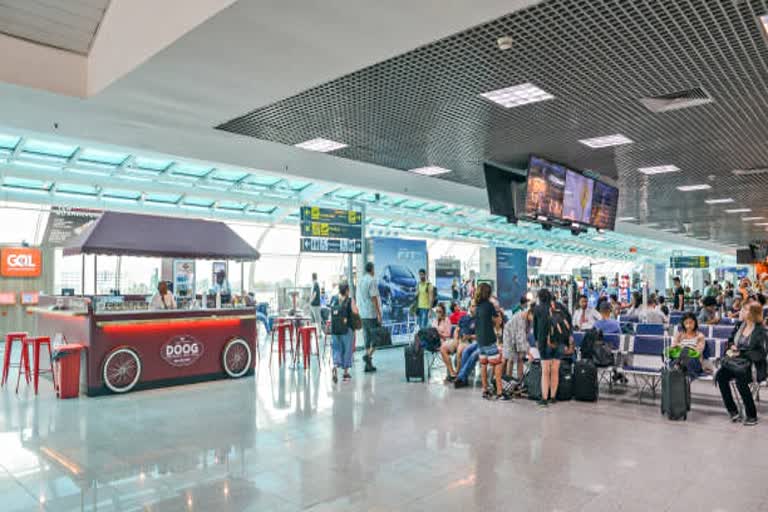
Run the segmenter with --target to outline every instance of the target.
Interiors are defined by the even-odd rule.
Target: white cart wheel
[[[222,354],[222,361],[225,372],[232,378],[238,378],[246,374],[250,369],[252,358],[252,350],[242,338],[236,338],[231,340],[226,344]]]
[[[103,380],[108,389],[115,393],[124,393],[130,391],[136,384],[140,378],[142,369],[140,358],[134,350],[127,348],[119,348],[109,353],[103,366]]]

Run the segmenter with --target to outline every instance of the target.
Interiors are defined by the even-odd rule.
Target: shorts
[[[545,343],[543,347],[539,347],[540,357],[541,360],[552,360],[561,359],[563,355],[564,350],[561,345],[556,345],[553,349],[549,344]]]
[[[502,362],[502,355],[499,351],[497,345],[493,344],[494,345],[483,346],[479,347],[479,358],[480,364],[486,364],[497,365]]]
[[[375,348],[378,343],[377,335],[378,335],[379,324],[378,319],[374,318],[370,319],[366,318],[362,318],[362,326],[364,337],[364,343],[365,349]]]
[[[527,340],[521,340],[524,342],[520,343],[519,340],[515,342],[509,341],[510,342],[505,341],[503,344],[503,357],[506,359],[511,359],[519,355],[525,355],[530,347]]]

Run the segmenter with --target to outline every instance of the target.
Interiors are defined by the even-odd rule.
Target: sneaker
[[[484,391],[482,394],[482,398],[487,400],[491,400],[492,399],[494,395],[488,392],[489,391]]]
[[[740,422],[742,419],[742,418],[739,412],[730,415],[730,421],[734,423]]]
[[[557,403],[557,400],[554,398],[548,401],[550,402],[547,402],[551,405],[553,405]]]
[[[746,426],[755,426],[758,424],[758,420],[755,416],[755,418],[748,418],[744,421],[743,425]]]
[[[540,407],[547,407],[548,405],[547,401],[542,399],[537,401],[537,405]]]
[[[512,396],[506,393],[501,394],[503,395],[497,395],[497,399],[501,401],[510,401],[514,398]]]
[[[468,383],[465,381],[457,378],[454,382],[454,388],[457,389],[463,388],[468,386]]]
[[[334,367],[332,371],[332,380],[334,384],[338,382],[337,369]]]
[[[366,354],[362,356],[362,360],[366,365],[366,367],[370,365],[370,356]]]
[[[344,374],[343,377],[343,382],[350,382],[351,380],[351,375],[349,374]]]
[[[451,375],[448,375],[444,380],[445,383],[448,384],[453,383],[456,379],[456,377]]]

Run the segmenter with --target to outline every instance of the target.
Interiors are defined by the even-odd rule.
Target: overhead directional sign
[[[709,268],[710,264],[708,256],[674,256],[670,258],[670,267],[679,269],[686,268],[699,268],[697,269]]]
[[[362,249],[362,237],[363,233],[361,211],[335,209],[308,206],[300,208],[301,228],[300,252],[342,253],[360,253]]]
[[[300,245],[300,252],[306,252],[329,253],[361,253],[362,249],[362,240],[345,239],[323,238],[301,238]]]

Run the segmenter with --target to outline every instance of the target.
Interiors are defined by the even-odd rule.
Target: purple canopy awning
[[[63,251],[64,255],[89,254],[123,256],[145,256],[196,259],[223,259],[245,261],[251,261],[259,259],[259,253],[223,222],[209,221],[197,219],[159,216],[113,212],[104,212],[101,216],[78,235],[65,242]]]

